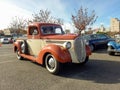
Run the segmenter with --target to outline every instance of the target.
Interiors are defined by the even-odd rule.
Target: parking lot
[[[13,48],[12,44],[5,44],[7,45],[2,45],[2,47],[0,47],[0,90],[119,90],[120,86],[120,56],[109,56],[106,51],[105,49],[94,52],[90,57],[90,61],[84,66],[81,66],[77,64],[65,64],[62,71],[59,75],[53,75],[48,72],[45,68],[40,65],[39,65],[28,60],[23,60],[21,61],[16,58],[16,54],[13,52]]]

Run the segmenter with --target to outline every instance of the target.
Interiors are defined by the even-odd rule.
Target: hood
[[[64,40],[73,40],[79,35],[75,34],[65,34],[61,35],[50,35],[40,37],[43,39],[51,39]]]

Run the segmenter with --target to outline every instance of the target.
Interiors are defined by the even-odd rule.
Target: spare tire
[[[21,43],[21,52],[24,54],[28,54],[28,46],[26,40],[23,40]]]

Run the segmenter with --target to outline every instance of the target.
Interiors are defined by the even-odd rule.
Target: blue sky
[[[0,29],[3,29],[8,27],[10,22],[12,21],[12,18],[16,16],[26,18],[31,18],[33,13],[35,13],[39,11],[41,9],[48,9],[54,17],[63,19],[65,24],[65,27],[69,29],[70,28],[72,28],[71,23],[71,15],[75,13],[75,9],[77,11],[81,6],[85,8],[88,8],[88,11],[91,12],[93,10],[95,10],[96,14],[98,17],[97,21],[96,21],[92,27],[99,27],[102,23],[105,27],[109,27],[110,23],[110,18],[116,18],[120,19],[120,1],[118,0],[85,0],[0,0],[0,13],[1,11],[0,18]]]

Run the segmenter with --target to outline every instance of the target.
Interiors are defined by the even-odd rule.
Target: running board
[[[25,58],[33,61],[36,62],[36,58],[33,56],[24,54],[20,54],[21,56]]]

